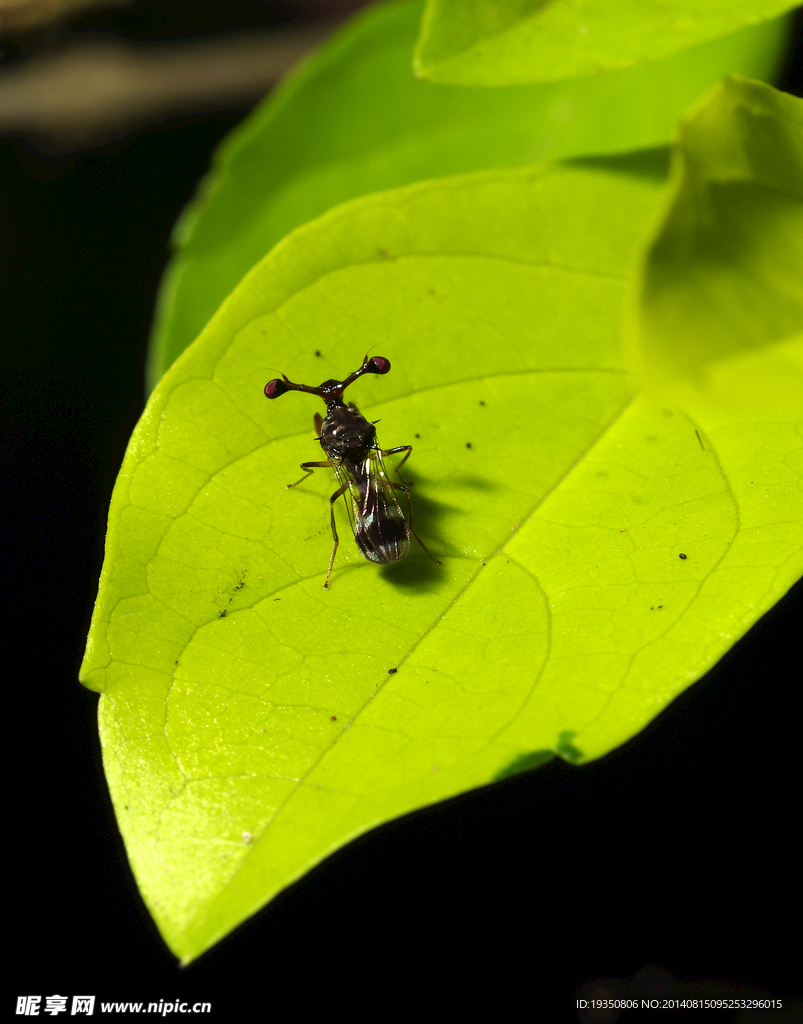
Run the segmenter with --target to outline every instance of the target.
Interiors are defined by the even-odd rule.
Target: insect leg
[[[400,480],[407,485],[410,485],[412,482],[404,480],[399,471],[409,457],[412,451],[412,446],[399,446],[389,450],[380,450],[380,454],[384,457],[390,455],[397,454],[404,451],[406,454],[399,464],[395,467],[395,471]]]
[[[387,481],[388,486],[404,492],[407,496],[409,509],[409,517],[408,526],[412,535],[417,541],[427,555],[439,566],[444,564],[434,556],[427,548],[415,531],[412,524],[413,516],[412,501],[408,486],[391,481]],[[405,450],[403,448],[398,450]]]
[[[324,589],[328,589],[329,585],[329,581],[339,543],[338,535],[336,530],[335,517],[335,503],[338,498],[344,494],[349,484],[345,483],[330,497],[331,525],[334,541],[334,545],[327,572]],[[329,465],[327,463],[322,465]]]
[[[294,483],[286,485],[287,489],[293,488],[305,480],[312,472],[313,468],[333,468],[332,463],[328,461],[309,462],[301,464],[301,469],[306,471],[304,475],[299,480]],[[320,435],[323,423],[322,417],[316,413],[313,420],[316,433],[320,440]]]
[[[311,462],[301,464],[300,468],[307,471],[300,479],[293,483],[286,485],[286,489],[290,489],[301,483],[311,475],[314,468],[332,468],[332,464],[328,461],[323,462]]]

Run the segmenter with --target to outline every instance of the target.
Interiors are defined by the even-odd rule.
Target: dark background
[[[801,590],[800,585],[701,681],[672,704],[644,733],[603,760],[578,769],[559,762],[387,825],[334,855],[193,965],[180,970],[158,935],[134,885],[104,782],[96,723],[97,697],[76,682],[100,569],[108,501],[126,443],[142,408],[144,356],[156,288],[166,261],[170,228],[206,169],[214,147],[246,112],[241,110],[173,120],[79,154],[50,152],[42,140],[9,139],[0,144],[0,207],[3,255],[3,477],[8,520],[2,531],[10,634],[6,663],[12,757],[6,775],[11,957],[4,1005],[12,1015],[15,996],[88,993],[113,1000],[210,999],[217,1018],[250,1011],[274,1014],[288,991],[296,1014],[327,1006],[358,1016],[407,1011],[426,1016],[487,995],[505,1019],[512,997],[525,997],[529,1017],[576,1020],[571,1001],[601,978],[620,992],[664,990],[681,994],[759,994],[803,999],[799,958],[793,955],[800,934],[799,875],[799,721]],[[801,95],[801,46],[782,84]]]

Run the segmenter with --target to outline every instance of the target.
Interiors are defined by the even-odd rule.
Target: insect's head
[[[309,393],[321,397],[328,407],[332,405],[342,404],[344,390],[358,378],[367,373],[384,375],[389,372],[391,365],[388,359],[378,356],[370,357],[366,356],[361,367],[341,382],[331,378],[317,387],[292,383],[286,376],[269,381],[263,390],[267,398],[275,399],[291,390]]]

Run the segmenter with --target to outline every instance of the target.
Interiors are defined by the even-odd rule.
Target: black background
[[[75,156],[48,156],[24,140],[0,144],[4,302],[3,448],[5,578],[11,599],[6,680],[12,756],[6,778],[6,834],[11,912],[8,1015],[17,995],[90,993],[105,999],[209,999],[217,1018],[250,1011],[274,1014],[286,994],[302,1016],[321,1005],[360,1016],[404,1011],[427,1015],[486,994],[506,1018],[510,1000],[523,997],[534,1019],[577,1019],[571,1000],[601,978],[623,991],[636,973],[635,989],[761,994],[801,999],[798,892],[799,746],[800,629],[803,594],[800,585],[698,683],[628,745],[596,763],[576,769],[560,762],[389,824],[338,852],[192,966],[181,970],[163,945],[133,883],[104,782],[96,723],[97,697],[76,682],[102,559],[106,511],[125,445],[142,408],[144,355],[157,285],[165,263],[171,226],[205,170],[214,146],[243,115],[238,111],[151,127],[121,142]],[[800,49],[784,86],[800,94]]]

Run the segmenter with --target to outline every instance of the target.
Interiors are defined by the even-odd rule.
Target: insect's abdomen
[[[355,532],[355,538],[362,554],[369,560],[382,564],[393,563],[406,555],[410,546],[410,533],[409,528],[400,511],[395,515],[386,513],[382,518],[370,515],[361,519]]]

